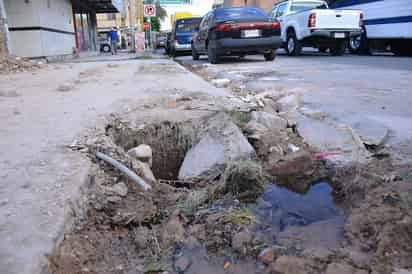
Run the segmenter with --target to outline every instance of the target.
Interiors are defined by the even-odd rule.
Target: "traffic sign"
[[[151,17],[156,16],[156,6],[152,4],[146,4],[148,5],[144,5],[144,16],[147,17]]]

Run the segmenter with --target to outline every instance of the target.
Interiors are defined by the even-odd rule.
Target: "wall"
[[[6,11],[8,16],[10,34],[11,52],[12,54],[25,57],[38,57],[71,54],[75,43],[74,29],[73,25],[72,6],[70,0],[35,0],[25,1],[5,0]]]
[[[7,42],[7,36],[8,32],[7,19],[3,0],[0,0],[0,55],[4,55],[4,54],[8,53]]]

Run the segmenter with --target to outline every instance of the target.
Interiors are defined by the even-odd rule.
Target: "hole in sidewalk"
[[[170,180],[176,180],[178,176],[179,170],[184,160],[186,154],[193,144],[196,137],[196,128],[190,123],[177,123],[168,121],[164,121],[159,123],[148,124],[143,127],[138,129],[127,127],[115,127],[111,129],[116,128],[112,134],[116,144],[122,147],[127,151],[142,144],[148,145],[152,148],[153,154],[153,165],[152,170],[154,175],[157,179]]]
[[[101,273],[159,273],[177,270],[175,263],[189,265],[187,273],[225,273],[229,271],[236,273],[258,273],[258,263],[255,258],[262,248],[274,245],[286,247],[285,254],[293,254],[298,247],[302,249],[317,247],[332,249],[337,248],[342,241],[344,216],[335,204],[332,195],[332,188],[326,181],[315,184],[304,194],[299,194],[273,184],[266,185],[259,199],[253,203],[240,203],[234,196],[214,197],[215,185],[209,188],[195,189],[177,188],[161,183],[156,184],[151,194],[133,190],[133,185],[128,184],[128,193],[120,197],[113,197],[113,173],[96,174],[98,184],[104,185],[103,192],[94,192],[88,197],[87,214],[77,229],[66,234],[64,239],[50,258],[51,267],[55,273],[66,273],[74,270],[82,272]],[[165,121],[137,127],[115,122],[105,129],[116,145],[127,151],[141,144],[150,145],[153,151],[153,173],[157,179],[176,180],[186,154],[197,141],[198,129],[194,123],[179,123]],[[236,235],[250,230],[250,238],[236,250]],[[127,183],[123,177],[118,180]],[[182,247],[176,251],[172,251],[178,246]],[[184,262],[189,258],[190,263]]]

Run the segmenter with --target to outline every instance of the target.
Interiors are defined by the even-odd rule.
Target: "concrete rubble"
[[[243,158],[248,159],[255,157],[255,150],[249,143],[240,130],[232,121],[229,116],[222,112],[211,117],[206,121],[207,125],[200,135],[200,141],[189,150],[180,169],[178,178],[181,180],[200,180],[206,178],[214,178],[220,174],[230,162]]]
[[[0,74],[5,74],[21,72],[33,71],[46,67],[46,63],[42,61],[30,60],[24,58],[6,55],[0,55]]]

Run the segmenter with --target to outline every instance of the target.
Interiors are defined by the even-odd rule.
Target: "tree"
[[[159,32],[160,30],[161,24],[159,18],[160,17],[151,17],[150,22],[151,20],[151,26],[153,31],[155,31]]]

